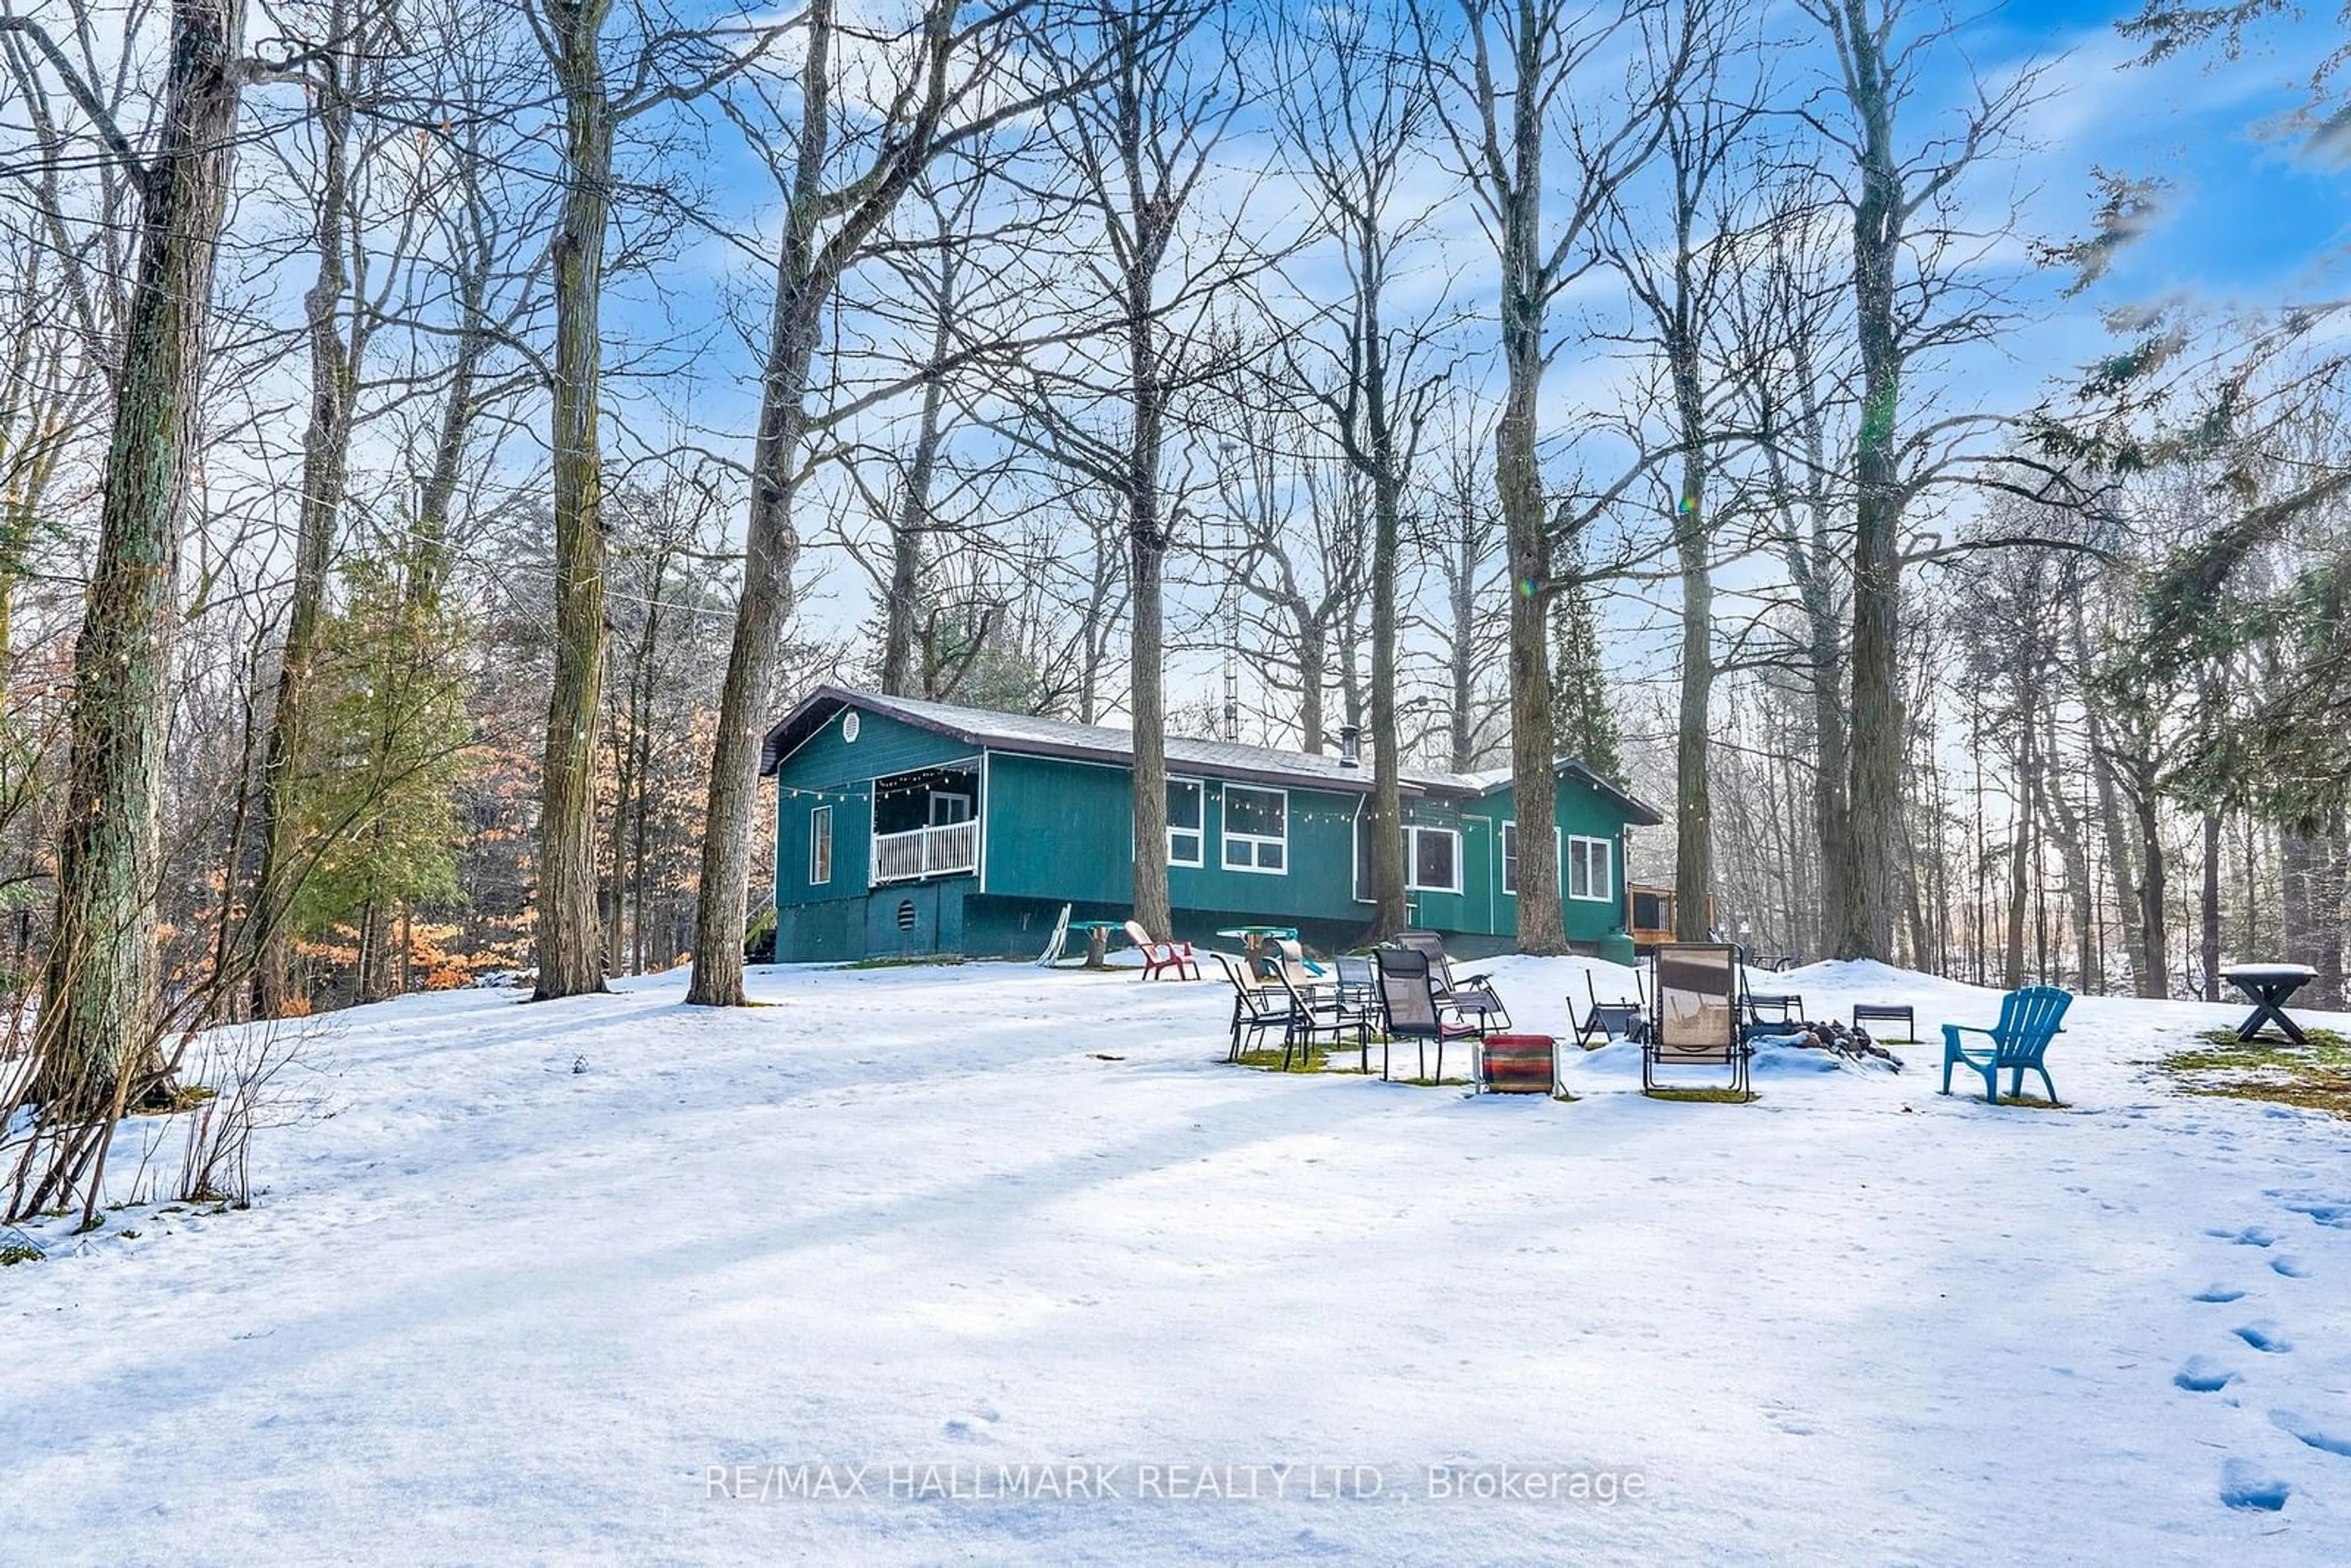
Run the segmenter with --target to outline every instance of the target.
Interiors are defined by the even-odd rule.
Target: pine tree
[[[430,593],[413,593],[396,562],[365,556],[344,569],[346,599],[322,627],[313,737],[296,803],[303,854],[314,862],[288,913],[296,935],[314,939],[342,927],[357,933],[357,997],[368,1000],[388,989],[392,975],[392,935],[399,918],[418,904],[455,900],[461,831],[454,802],[467,765],[468,725],[455,653],[465,629]]]
[[[1580,584],[1556,597],[1552,630],[1555,674],[1553,683],[1553,729],[1562,755],[1578,759],[1603,778],[1622,786],[1625,779],[1618,729],[1607,698],[1605,679],[1601,667],[1596,620],[1586,586]]]

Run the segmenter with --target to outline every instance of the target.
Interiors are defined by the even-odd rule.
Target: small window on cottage
[[[1461,892],[1459,841],[1458,833],[1449,829],[1413,826],[1407,829],[1408,886],[1412,891],[1452,893]]]
[[[1499,829],[1500,889],[1505,894],[1514,895],[1518,893],[1518,862],[1517,833],[1515,822],[1504,822]]]
[[[1566,841],[1566,869],[1569,898],[1581,901],[1607,902],[1613,901],[1613,844],[1606,839],[1571,837]]]
[[[810,827],[808,882],[812,885],[827,884],[831,881],[832,862],[832,806],[826,805],[814,808],[810,813]]]
[[[1168,861],[1171,865],[1197,867],[1203,864],[1203,785],[1197,780],[1170,779],[1168,783]]]
[[[1230,869],[1272,873],[1286,873],[1287,796],[1283,790],[1229,785],[1224,790],[1223,863]]]

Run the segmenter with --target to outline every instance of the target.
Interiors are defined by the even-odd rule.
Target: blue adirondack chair
[[[1943,1028],[1946,1051],[1941,1093],[1949,1094],[1952,1070],[1961,1064],[1985,1078],[1987,1103],[1997,1103],[1998,1074],[2005,1069],[2012,1073],[2011,1098],[2021,1096],[2023,1075],[2028,1070],[2039,1074],[2053,1103],[2057,1097],[2043,1061],[2044,1053],[2053,1037],[2063,1031],[2059,1025],[2073,998],[2069,992],[2053,987],[2027,987],[2004,997],[2000,1021],[1991,1030],[1946,1023]],[[1965,1033],[1984,1036],[1991,1042],[1990,1050],[1970,1050],[1960,1040]]]

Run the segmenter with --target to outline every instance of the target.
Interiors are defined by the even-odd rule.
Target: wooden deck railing
[[[872,882],[875,885],[934,876],[969,873],[977,869],[977,821],[968,821],[874,837]]]

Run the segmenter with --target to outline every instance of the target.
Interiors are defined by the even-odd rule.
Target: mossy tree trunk
[[[555,660],[543,756],[536,936],[538,1000],[604,990],[595,841],[595,757],[607,638],[605,610],[607,546],[601,512],[601,302],[611,205],[614,110],[605,82],[601,34],[610,0],[543,0],[565,120],[564,196],[553,248],[556,339],[550,394],[554,528]]]
[[[75,688],[65,812],[57,846],[57,902],[37,1029],[45,1098],[100,1114],[151,1061],[158,1023],[160,800],[173,615],[172,596],[218,237],[223,221],[240,92],[237,58],[243,15],[239,0],[173,0],[166,91],[157,153],[142,171],[138,266],[115,387],[113,423],[105,464],[98,545],[74,665]]]

